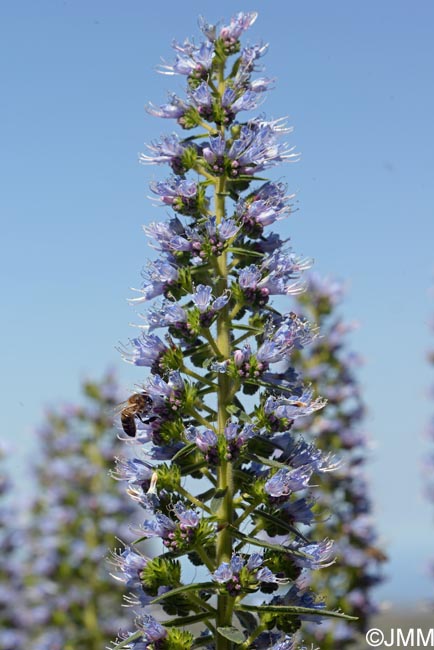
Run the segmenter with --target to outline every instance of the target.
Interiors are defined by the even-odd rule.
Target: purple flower
[[[142,334],[141,336],[130,340],[131,352],[125,347],[120,349],[123,359],[129,363],[138,366],[150,367],[151,368],[155,366],[168,349],[158,336],[151,334],[150,335]]]
[[[157,329],[155,328],[174,326],[179,329],[185,325],[187,320],[187,315],[184,309],[176,303],[166,301],[160,308],[155,308],[148,311],[145,318],[147,325],[143,326],[150,330]]]
[[[254,265],[250,265],[240,270],[238,280],[239,284],[242,289],[255,289],[257,288],[262,276],[260,269]]]
[[[329,566],[334,563],[334,558],[330,560],[331,555],[332,555],[333,541],[326,539],[321,542],[297,546],[297,550],[302,551],[307,557],[294,556],[294,562],[299,566],[303,568],[314,569],[320,569]]]
[[[311,467],[307,466],[303,466],[295,469],[279,469],[265,484],[264,488],[265,492],[271,496],[276,498],[284,496],[288,496],[293,492],[295,492],[305,488],[309,485],[309,481],[313,471]]]
[[[167,539],[171,533],[176,529],[176,525],[171,519],[166,516],[162,514],[157,514],[154,520],[145,520],[140,529],[143,535],[148,538],[159,537],[163,539]]]
[[[164,293],[170,285],[175,283],[178,279],[178,269],[171,264],[162,260],[156,260],[156,261],[149,263],[148,269],[145,275],[145,282],[141,290],[133,289],[144,295],[138,298],[129,299],[129,303],[138,304],[150,300]]]
[[[294,152],[294,147],[289,148],[287,144],[280,144],[277,139],[280,134],[288,131],[279,119],[271,122],[254,119],[241,127],[240,135],[232,144],[227,154],[231,162],[231,176],[236,177],[242,174],[252,174],[281,162],[286,162],[298,158]]]
[[[248,13],[240,12],[232,17],[229,25],[221,27],[219,32],[217,35],[217,26],[212,25],[207,23],[201,15],[198,21],[199,27],[208,40],[212,43],[219,37],[228,47],[234,44],[240,38],[241,34],[249,28],[255,21],[257,17],[257,12],[250,12]]]
[[[292,420],[309,415],[315,411],[324,407],[327,401],[321,398],[313,399],[313,389],[309,386],[304,388],[301,396],[281,397],[276,397],[271,396],[267,398],[264,407],[266,415],[273,415],[280,419],[284,418]]]
[[[213,575],[214,580],[221,584],[225,583],[232,579],[233,575],[233,571],[229,563],[223,562],[212,575]]]
[[[211,448],[216,448],[217,444],[217,436],[215,432],[209,429],[202,430],[191,426],[186,429],[186,436],[187,440],[191,441],[196,443],[199,449],[203,452],[208,452]]]
[[[178,502],[174,507],[174,512],[180,523],[181,527],[192,528],[196,528],[199,524],[199,518],[196,512],[190,509],[187,509],[182,502]]]
[[[190,90],[189,95],[198,112],[203,118],[207,119],[211,119],[213,115],[213,97],[210,89],[207,83],[203,82],[193,90]]]
[[[176,205],[178,210],[178,205],[190,202],[195,201],[197,193],[197,185],[195,182],[177,178],[173,178],[166,181],[158,181],[150,183],[150,189],[156,194],[160,196],[163,203],[167,205]]]
[[[231,18],[230,25],[224,26],[220,29],[219,38],[228,46],[232,45],[237,41],[238,41],[243,32],[250,28],[256,20],[258,15],[257,12],[247,12],[249,13],[240,12]]]
[[[198,309],[201,314],[207,311],[211,301],[212,290],[211,286],[201,284],[196,287],[195,292],[192,297],[195,305]]]
[[[186,234],[187,234],[180,220],[176,217],[168,222],[153,222],[148,226],[144,226],[143,229],[146,235],[154,239],[157,245],[152,245],[152,247],[160,250],[169,252],[178,251],[189,251],[193,248],[191,242],[187,239]]]
[[[259,226],[262,232],[263,227],[270,225],[276,221],[285,218],[291,211],[291,206],[287,204],[288,200],[294,198],[294,195],[288,196],[285,195],[286,187],[282,184],[275,184],[270,182],[264,184],[256,193],[250,196],[247,200],[241,199],[237,202],[236,211],[238,216],[242,221],[245,227],[249,227],[249,232]]]
[[[295,640],[289,637],[287,637],[282,641],[280,641],[272,646],[271,646],[269,650],[294,650],[295,646]]]
[[[288,521],[295,523],[299,523],[309,525],[311,524],[314,518],[312,510],[314,503],[313,501],[309,501],[303,497],[293,501],[288,501],[283,504],[281,509]]]
[[[244,73],[250,73],[255,69],[254,65],[256,61],[267,53],[268,49],[268,44],[256,44],[256,45],[248,47],[243,48],[241,55],[241,60],[240,67]],[[263,82],[263,80],[259,80]]]
[[[124,583],[128,588],[141,588],[140,574],[146,566],[148,562],[148,559],[129,547],[127,547],[120,555],[113,553],[110,560],[121,573],[122,574],[114,576],[116,579]]]
[[[166,629],[153,617],[147,614],[143,614],[136,620],[138,628],[143,632],[143,640],[147,643],[146,648],[148,648],[150,644],[155,642],[166,637],[167,633]]]
[[[148,145],[146,145],[151,154],[151,155],[140,154],[139,161],[144,164],[169,164],[176,174],[177,173],[182,170],[182,159],[184,152],[186,149],[186,145],[182,143],[179,136],[175,133],[160,137],[159,141],[155,141]]]
[[[263,557],[258,553],[253,553],[249,558],[247,563],[247,567],[251,572],[252,570],[257,569],[262,566],[263,562]]]
[[[143,461],[137,458],[116,458],[116,471],[112,473],[115,479],[127,481],[131,485],[148,485],[151,479],[153,472],[152,467]]]
[[[189,107],[188,105],[173,93],[169,94],[169,103],[161,105],[157,107],[150,103],[147,108],[148,113],[156,117],[168,119],[176,119],[179,121],[185,114]]]
[[[157,68],[160,73],[168,75],[180,74],[181,75],[192,76],[196,79],[201,79],[211,67],[214,55],[214,48],[212,43],[203,43],[198,47],[186,39],[182,45],[174,41],[173,47],[177,53],[175,63],[171,65],[165,63]]]

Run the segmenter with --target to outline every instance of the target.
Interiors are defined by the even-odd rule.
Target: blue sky
[[[296,251],[315,258],[315,270],[348,280],[351,290],[343,312],[361,324],[351,343],[367,360],[361,375],[369,411],[368,427],[375,442],[370,470],[379,528],[390,553],[389,581],[381,593],[390,600],[415,603],[433,593],[433,586],[423,574],[434,545],[434,511],[423,499],[419,467],[424,450],[423,429],[434,407],[426,397],[434,376],[424,357],[434,342],[427,326],[434,312],[434,259],[433,178],[434,50],[432,35],[434,5],[428,1],[343,2],[221,2],[157,3],[134,0],[19,1],[1,3],[0,24],[2,97],[0,104],[2,139],[0,211],[3,243],[1,259],[2,301],[1,428],[10,444],[11,464],[26,491],[22,460],[36,445],[33,428],[41,416],[43,405],[77,397],[79,379],[87,374],[98,376],[109,363],[120,365],[115,345],[132,334],[127,324],[136,318],[126,301],[150,252],[140,226],[165,214],[146,199],[148,182],[160,172],[138,164],[137,155],[150,140],[175,126],[148,116],[143,109],[147,101],[164,102],[167,90],[181,91],[183,80],[154,74],[161,57],[171,59],[170,41],[197,34],[196,17],[200,12],[213,22],[238,10],[259,10],[260,16],[247,38],[271,43],[264,65],[277,82],[264,107],[268,117],[288,116],[295,129],[291,139],[302,154],[300,163],[279,168],[278,174],[298,194],[299,209],[286,224]],[[121,365],[123,382],[127,390],[142,378],[139,371]]]

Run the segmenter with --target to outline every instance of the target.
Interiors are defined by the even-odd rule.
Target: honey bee
[[[365,553],[370,557],[379,562],[385,562],[388,558],[383,551],[377,548],[370,546],[365,549]]]
[[[152,405],[152,400],[146,392],[139,393],[135,393],[129,397],[121,411],[120,416],[122,427],[126,434],[131,437],[135,437],[136,433],[136,427],[135,418],[138,418],[141,422],[145,422],[143,418],[150,409]]]

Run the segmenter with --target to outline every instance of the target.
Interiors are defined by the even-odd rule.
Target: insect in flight
[[[152,404],[152,400],[146,392],[139,393],[134,393],[129,397],[121,411],[120,415],[122,428],[127,435],[134,438],[137,432],[135,418],[138,418],[142,422],[144,422],[144,418],[149,411]]]

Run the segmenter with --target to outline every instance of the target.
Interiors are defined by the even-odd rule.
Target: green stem
[[[201,424],[207,428],[208,429],[214,429],[213,425],[205,418],[198,413],[195,409],[191,407],[187,411],[189,415],[190,415]]]
[[[184,373],[200,382],[208,385],[215,389],[217,388],[216,384],[211,380],[184,366],[183,366],[182,370]]]
[[[207,330],[203,331],[203,336],[204,336],[214,352],[218,358],[222,358],[223,357],[223,353],[209,331],[210,330]]]
[[[260,624],[251,634],[246,640],[244,643],[239,646],[238,650],[248,650],[248,649],[253,641],[265,630],[267,626],[264,624]]]
[[[210,508],[203,503],[193,495],[181,486],[178,486],[178,492],[188,499],[191,503],[195,505],[202,510],[206,512],[210,515],[212,515]]]
[[[258,502],[254,502],[254,503],[247,507],[246,508],[240,517],[239,517],[235,520],[233,525],[238,528],[239,528],[240,524],[255,510],[258,505]]]
[[[215,567],[213,563],[202,546],[199,545],[195,547],[195,550],[200,557],[211,573],[215,571]]]
[[[216,555],[216,561],[217,567],[223,562],[229,562],[232,555],[232,546],[233,542],[230,527],[233,520],[233,496],[234,492],[232,463],[226,460],[221,460],[217,470],[218,479],[217,488],[225,491],[225,496],[217,513],[218,527]],[[225,374],[218,374],[218,434],[220,439],[224,437],[224,431],[228,415],[227,409],[230,404],[231,389],[229,377]],[[217,347],[224,359],[230,358],[231,350],[230,332],[231,320],[226,308],[220,312],[217,322]],[[227,594],[220,593],[217,600],[217,627],[231,626],[234,599]],[[217,224],[221,223],[225,215],[226,181],[226,175],[221,175],[215,185],[215,211]],[[218,271],[217,296],[225,293],[228,287],[227,251],[223,251],[216,261]],[[218,65],[218,91],[221,97],[225,89],[224,74],[224,60]],[[216,650],[230,650],[232,643],[223,636],[217,635],[216,640]],[[221,130],[223,137],[225,132],[223,125]]]

